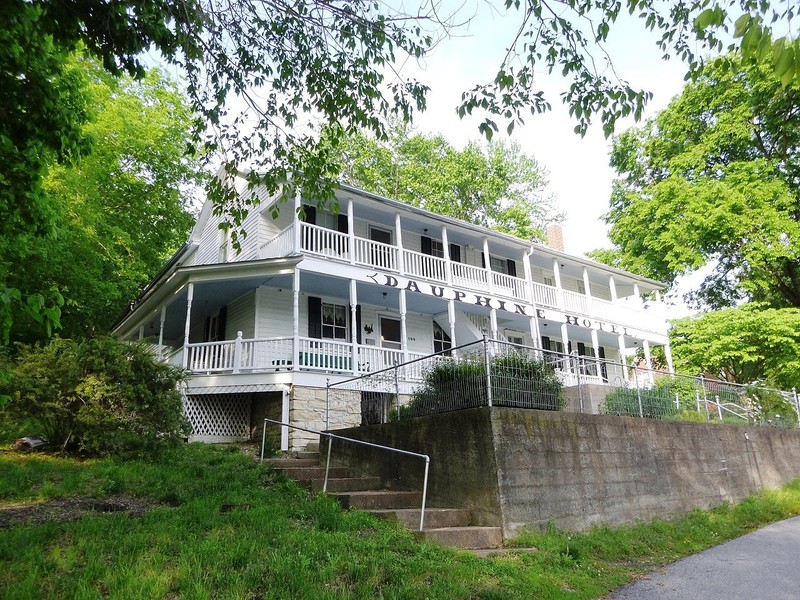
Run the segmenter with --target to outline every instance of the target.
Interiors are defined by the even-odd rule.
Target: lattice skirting
[[[234,393],[232,394],[206,394],[188,395],[184,397],[184,413],[192,427],[191,440],[217,442],[240,440],[250,438],[251,393]]]

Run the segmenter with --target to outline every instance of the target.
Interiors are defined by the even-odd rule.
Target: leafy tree
[[[87,106],[92,110],[92,120],[84,125],[84,132],[93,139],[93,152],[74,166],[52,165],[41,186],[51,206],[53,233],[42,237],[30,233],[0,240],[0,280],[21,291],[55,290],[69,298],[60,317],[64,335],[71,336],[108,328],[139,289],[153,277],[189,231],[193,219],[187,207],[200,169],[197,161],[184,155],[191,131],[192,114],[182,93],[158,71],[148,71],[141,80],[111,77],[93,61],[74,58],[68,68],[86,83]],[[15,311],[11,340],[34,341],[49,333],[33,320],[35,313]]]
[[[611,225],[609,236],[616,246],[615,251],[595,253],[597,258],[673,284],[679,276],[712,264],[713,270],[692,297],[696,304],[719,309],[750,298],[777,306],[800,306],[800,104],[800,82],[785,84],[771,70],[771,60],[754,65],[731,59],[720,59],[708,65],[696,82],[688,84],[681,96],[643,128],[630,130],[615,140],[611,162],[618,172],[606,221]]]
[[[774,385],[785,390],[800,386],[800,309],[794,308],[777,309],[755,304],[706,313],[674,322],[669,335],[677,372],[710,373],[726,381],[745,384],[760,381]]]
[[[462,150],[457,150],[441,136],[413,135],[402,125],[393,129],[392,134],[386,142],[381,142],[372,137],[356,134],[345,139],[341,147],[342,181],[440,214],[460,219],[527,239],[542,240],[545,223],[561,217],[555,213],[551,198],[545,195],[546,173],[535,159],[524,154],[517,144],[491,143],[485,149],[473,141]]]
[[[183,372],[167,364],[155,362],[151,351],[146,345],[125,343],[109,337],[83,341],[76,341],[57,338],[43,348],[23,347],[11,372],[12,377],[0,390],[12,399],[6,408],[12,417],[19,420],[29,419],[38,424],[50,442],[68,449],[76,449],[88,455],[110,455],[129,456],[151,454],[178,442],[189,433],[188,424],[182,414],[182,399],[176,385],[183,379]]]

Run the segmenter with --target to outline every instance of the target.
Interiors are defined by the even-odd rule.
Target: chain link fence
[[[326,391],[326,425],[335,428],[339,422],[352,424],[354,409],[360,403],[361,424],[370,424],[483,406],[499,406],[686,421],[797,427],[800,405],[796,391],[787,392],[758,385],[734,384],[704,377],[673,374],[592,356],[559,353],[496,340],[484,339],[380,371],[328,385]]]

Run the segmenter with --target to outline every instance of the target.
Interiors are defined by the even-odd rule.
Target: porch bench
[[[313,367],[330,369],[334,369],[342,371],[348,371],[352,369],[352,362],[350,358],[323,354],[309,353],[304,352],[300,354],[299,360],[301,367]]]

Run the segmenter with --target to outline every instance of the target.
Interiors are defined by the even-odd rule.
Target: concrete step
[[[319,442],[310,442],[306,444],[305,448],[305,452],[314,453],[319,453],[320,447],[320,446]]]
[[[379,477],[341,478],[328,478],[327,493],[358,491],[372,491],[379,490],[381,486],[381,481]],[[312,479],[314,480],[298,481],[298,483],[316,492],[321,492],[324,484],[324,479]]]
[[[295,457],[302,460],[307,459],[312,459],[316,460],[319,465],[319,459],[320,457],[319,452],[305,451],[299,451],[295,453]]]
[[[298,481],[320,479],[324,479],[325,475],[325,466],[298,466],[276,467],[277,470],[285,475],[289,478]],[[331,466],[328,474],[329,478],[348,478],[350,475],[350,470],[346,467]]]
[[[472,525],[472,516],[471,511],[467,509],[445,508],[426,508],[424,526],[433,529],[449,527],[466,527]],[[420,520],[420,508],[414,509],[381,509],[369,511],[373,514],[381,518],[395,520],[404,527],[412,531],[418,529]]]
[[[264,463],[278,469],[300,467],[316,467],[320,466],[319,461],[313,458],[272,458],[264,460]]]
[[[378,491],[361,491],[345,492],[333,494],[343,508],[376,509],[386,509],[411,508],[421,505],[422,492],[408,491],[401,491],[382,490]]]
[[[440,545],[465,549],[482,549],[497,548],[501,546],[503,541],[501,527],[446,527],[426,529],[422,532],[416,532],[415,536],[418,540],[422,540]]]

